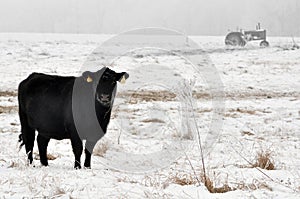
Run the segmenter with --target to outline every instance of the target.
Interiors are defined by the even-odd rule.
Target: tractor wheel
[[[269,47],[269,42],[265,41],[263,41],[260,43],[260,47]]]
[[[243,37],[243,34],[239,32],[232,32],[228,34],[225,39],[225,43],[226,45],[237,46],[245,46],[246,44],[246,42]]]

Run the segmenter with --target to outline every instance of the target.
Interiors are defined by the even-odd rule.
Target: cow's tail
[[[28,96],[26,94],[28,89],[26,85],[27,85],[27,79],[20,83],[18,90],[18,99],[19,109],[19,113],[21,128],[21,133],[19,136],[20,147],[19,145],[20,150],[25,144],[26,153],[28,154],[28,158],[30,159],[30,164],[32,161],[32,151],[34,146],[35,134],[35,129],[30,126],[26,109],[26,104]]]
[[[19,111],[19,115],[21,127],[21,134],[19,136],[18,143],[20,144],[19,147],[19,152],[25,144],[26,140],[26,135],[24,135],[24,129],[23,131],[24,126],[27,126],[27,117],[23,110],[24,108],[22,104],[22,102],[23,100],[21,95],[22,87],[23,82],[21,82],[18,88],[18,97]]]
[[[19,138],[18,142],[20,143],[19,148],[19,152],[25,144],[23,139],[23,135],[22,132],[19,136]]]
[[[24,122],[26,122],[24,117],[24,113],[22,113],[22,109],[20,103],[19,104],[19,114],[21,126],[21,130],[21,134],[19,136],[18,143],[20,144],[19,147],[19,152],[25,144],[25,140],[26,138],[24,139],[25,134],[24,136],[23,132],[25,131],[22,130],[23,128]]]

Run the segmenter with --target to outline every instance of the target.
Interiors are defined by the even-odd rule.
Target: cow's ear
[[[85,81],[89,83],[93,82],[93,76],[94,76],[92,72],[88,71],[86,71],[82,74],[84,81]]]
[[[123,73],[117,73],[117,82],[118,80],[121,84],[125,84],[127,78],[128,79],[129,78],[129,74],[125,72],[121,72]]]

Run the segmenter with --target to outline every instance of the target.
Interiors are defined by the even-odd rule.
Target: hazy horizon
[[[224,35],[230,30],[236,30],[237,27],[245,29],[255,29],[255,25],[260,22],[263,28],[268,29],[268,35],[275,36],[300,36],[300,4],[299,0],[270,0],[266,1],[260,0],[245,1],[241,0],[173,0],[91,0],[84,1],[76,0],[47,0],[43,1],[37,0],[29,0],[25,1],[19,0],[2,0],[0,3],[0,32],[25,32],[48,33],[73,33],[102,34],[115,34],[132,29],[146,27],[162,27],[176,30],[191,35]]]

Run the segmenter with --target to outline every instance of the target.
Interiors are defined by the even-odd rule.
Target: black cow
[[[110,117],[117,86],[117,81],[123,83],[129,76],[126,72],[118,73],[105,67],[95,73],[89,72],[85,72],[79,77],[75,77],[71,76],[67,77],[48,75],[39,73],[33,73],[19,84],[18,92],[19,114],[21,125],[21,132],[19,141],[22,142],[20,147],[24,145],[28,156],[28,160],[31,165],[33,160],[32,153],[35,137],[35,131],[38,130],[37,140],[41,165],[48,166],[47,153],[47,147],[51,138],[60,140],[63,139],[70,139],[75,157],[75,168],[81,169],[80,159],[83,149],[82,140],[86,140],[85,150],[86,158],[84,164],[85,168],[90,168],[91,154],[96,143],[106,132]]]

